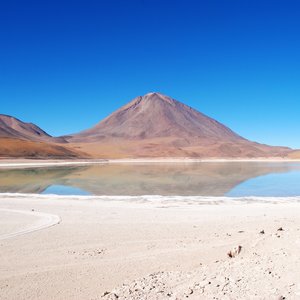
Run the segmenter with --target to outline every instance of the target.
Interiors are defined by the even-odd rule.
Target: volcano
[[[70,143],[80,148],[94,157],[104,158],[129,157],[195,157],[212,158],[221,157],[225,158],[232,157],[272,157],[285,156],[292,150],[285,147],[275,147],[261,144],[247,140],[236,133],[226,126],[198,111],[180,102],[160,93],[149,93],[134,99],[91,128],[78,133],[63,137]]]

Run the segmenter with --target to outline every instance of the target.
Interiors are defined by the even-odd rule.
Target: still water
[[[65,167],[58,167],[23,169],[0,170],[0,192],[70,195],[158,195],[201,196],[228,196],[232,197],[253,196],[300,196],[300,163],[281,163],[235,162],[229,163],[145,164],[97,165]]]

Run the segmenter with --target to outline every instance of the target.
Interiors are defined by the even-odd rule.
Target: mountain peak
[[[174,105],[179,102],[175,100],[170,97],[157,92],[151,92],[141,96],[139,96],[135,98],[128,103],[123,106],[113,113],[113,115],[120,112],[124,112],[130,110],[135,110],[139,108],[141,109],[141,108],[145,109],[146,107],[148,108],[152,108],[153,110],[154,105],[157,104],[161,107],[161,104],[165,104]]]
[[[172,104],[176,101],[174,99],[170,98],[171,97],[165,95],[158,92],[151,92],[149,93],[148,93],[143,96],[142,95],[142,100],[158,101],[156,100],[158,100],[166,102],[170,104]]]
[[[158,97],[163,99],[167,97],[169,98],[169,97],[165,95],[158,92],[150,92],[141,97],[146,98],[151,98],[149,99],[153,98],[157,98]]]

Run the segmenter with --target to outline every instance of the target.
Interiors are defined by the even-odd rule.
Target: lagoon
[[[128,196],[151,195],[174,196],[223,196],[234,197],[257,196],[280,197],[300,196],[300,163],[296,162],[203,162],[197,163],[117,164],[102,164],[83,166],[63,166],[23,169],[0,169],[0,193],[23,193],[69,195],[123,195]]]

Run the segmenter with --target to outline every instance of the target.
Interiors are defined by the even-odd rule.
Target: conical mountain
[[[112,137],[116,137],[130,139],[147,139],[167,137],[190,138],[200,138],[220,140],[220,139],[234,141],[242,139],[241,137],[222,124],[211,118],[178,101],[159,93],[149,93],[144,96],[139,96],[115,112],[92,128],[82,132],[73,136],[73,140],[80,141],[96,141],[103,138]]]
[[[75,144],[83,150],[95,157],[111,158],[116,157],[227,157],[255,157],[284,156],[291,151],[287,147],[273,147],[252,142],[240,136],[224,125],[194,109],[178,101],[159,93],[149,93],[138,97],[119,109],[90,129],[65,137],[70,143]]]

